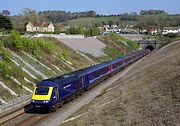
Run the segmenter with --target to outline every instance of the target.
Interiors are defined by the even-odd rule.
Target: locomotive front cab
[[[53,87],[37,86],[34,88],[34,91],[32,95],[31,105],[32,103],[33,107],[37,108],[40,107],[42,107],[49,108],[53,103],[52,94],[53,96]]]

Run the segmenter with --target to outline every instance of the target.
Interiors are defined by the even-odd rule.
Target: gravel
[[[93,38],[82,38],[78,39],[80,38],[74,39],[75,38],[71,39],[70,38],[68,39],[59,39],[61,42],[65,44],[71,48],[75,50],[83,53],[86,54],[86,53],[89,54],[93,55],[95,57],[100,57],[105,55],[102,50],[102,49],[106,47],[106,45],[97,39]]]

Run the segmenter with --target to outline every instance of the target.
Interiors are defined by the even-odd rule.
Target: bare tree
[[[38,15],[36,11],[29,8],[25,8],[18,16],[12,18],[12,22],[14,26],[14,27],[16,30],[24,32],[25,31],[25,27],[28,22],[40,22],[49,21],[43,17],[39,15]]]

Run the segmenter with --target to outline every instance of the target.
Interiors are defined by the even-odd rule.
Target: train
[[[31,103],[35,109],[43,109],[41,108],[48,110],[52,112],[56,111],[57,108],[62,106],[65,103],[73,99],[84,92],[90,89],[94,86],[98,84],[112,76],[136,61],[140,59],[146,55],[151,51],[147,49],[139,51],[135,52],[134,52],[125,56],[119,57],[115,59],[111,60],[95,65],[80,70],[74,71],[70,73],[55,77],[44,80],[43,80],[34,87],[34,89],[31,100]]]

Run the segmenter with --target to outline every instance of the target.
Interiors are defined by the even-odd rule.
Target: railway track
[[[63,109],[61,108],[57,109],[57,111],[53,113],[48,113],[48,111],[40,111],[34,110],[32,106],[31,105],[27,105],[27,106],[22,107],[11,112],[7,113],[7,114],[0,117],[0,126],[32,126],[36,125],[39,120],[42,120],[48,118],[46,117],[51,117],[51,115],[54,115]],[[63,105],[64,107],[69,106],[67,105],[71,103],[69,102]],[[89,92],[84,92],[84,94],[86,94]],[[83,96],[79,96],[80,99]],[[71,100],[74,101],[74,99]]]
[[[13,126],[17,124],[17,123],[24,118],[21,117],[28,117],[26,115],[27,113],[26,112],[31,110],[32,108],[32,106],[30,105],[26,105],[28,106],[24,106],[19,108],[4,115],[0,117],[0,126],[9,126],[13,125]]]
[[[29,104],[29,105],[24,106],[17,109],[13,111],[9,112],[6,114],[0,117],[0,126],[32,126],[36,123],[37,123],[38,120],[42,120],[41,119],[46,117],[47,116],[51,115],[51,114],[45,111],[38,111],[33,109],[32,105]]]

